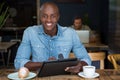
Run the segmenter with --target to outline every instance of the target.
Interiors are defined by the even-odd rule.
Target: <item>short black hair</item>
[[[72,22],[74,23],[75,20],[80,19],[81,19],[82,22],[82,17],[78,16],[76,16],[74,17]]]
[[[76,16],[75,15],[74,20],[79,19],[83,20],[82,19],[82,17],[78,16]]]

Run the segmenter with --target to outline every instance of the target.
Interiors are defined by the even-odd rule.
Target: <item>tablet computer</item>
[[[69,72],[66,72],[65,69],[67,67],[73,66],[77,65],[78,61],[78,59],[76,58],[70,58],[68,59],[57,60],[51,61],[47,61],[43,62],[43,64],[40,70],[39,69],[38,77],[43,77],[56,75],[69,74]]]

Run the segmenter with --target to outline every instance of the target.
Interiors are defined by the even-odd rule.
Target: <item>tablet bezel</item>
[[[69,74],[69,72],[66,72],[65,69],[67,67],[74,66],[78,64],[78,59],[76,58],[70,58],[66,59],[58,60],[48,61],[44,61],[40,70],[39,69],[38,77],[43,77],[56,75]]]

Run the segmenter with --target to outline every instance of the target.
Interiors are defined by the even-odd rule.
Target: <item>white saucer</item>
[[[93,76],[89,77],[86,76],[82,73],[84,72],[79,72],[78,75],[85,78],[95,78],[99,76],[99,73],[95,73]]]
[[[21,80],[18,76],[18,72],[13,72],[15,73],[12,73],[7,76],[9,79],[16,80]],[[35,77],[36,75],[36,73],[30,72],[28,76],[29,77],[27,77],[23,79],[28,80]]]

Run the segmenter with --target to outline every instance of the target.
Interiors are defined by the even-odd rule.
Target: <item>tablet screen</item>
[[[68,72],[66,72],[65,69],[67,67],[73,66],[77,65],[78,61],[77,58],[68,58],[70,59],[66,59],[51,61],[47,61],[43,62],[43,64],[38,74],[38,78],[39,77],[51,76],[55,75],[68,74],[70,73]]]

